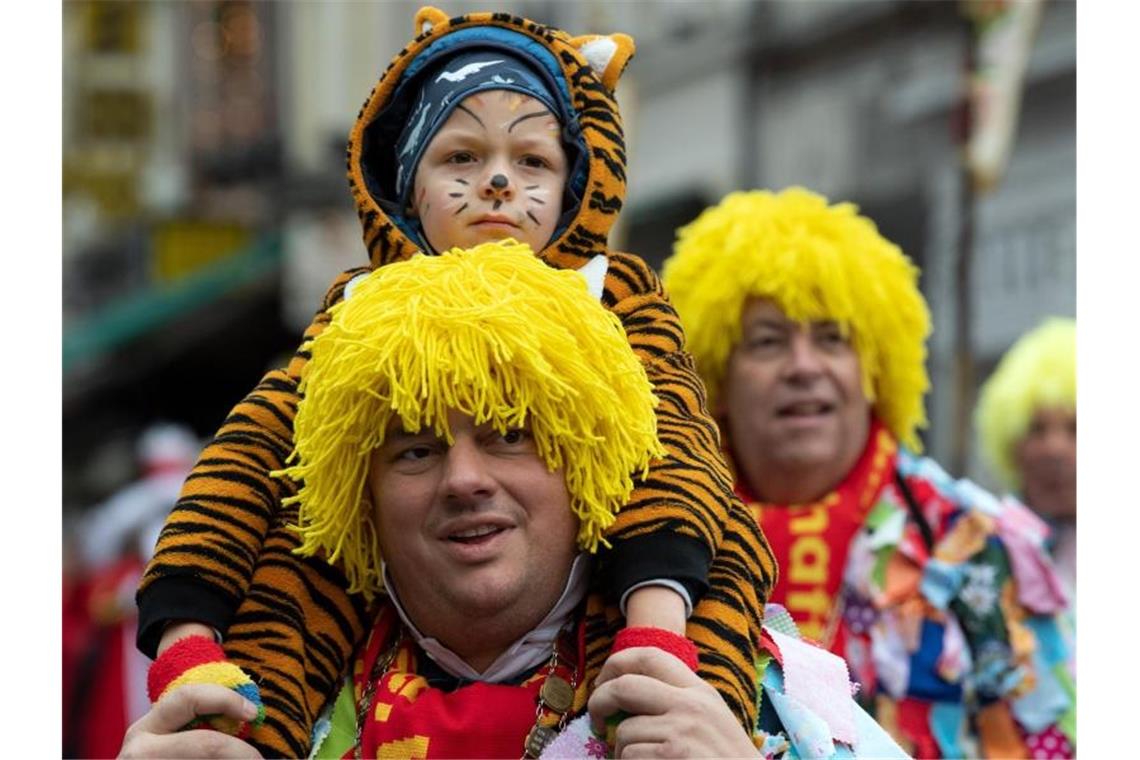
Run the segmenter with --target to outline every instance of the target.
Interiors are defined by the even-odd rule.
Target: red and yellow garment
[[[376,758],[522,757],[527,736],[539,718],[539,692],[552,669],[545,663],[534,674],[518,685],[475,682],[450,690],[433,687],[421,673],[419,658],[424,656],[408,636],[401,634],[401,623],[391,607],[384,608],[361,656],[354,662],[354,686],[356,705],[360,706],[367,680],[378,658],[386,656],[394,645],[397,651],[378,681],[361,737],[361,757]],[[585,625],[580,623],[559,641],[559,657],[552,673],[576,686],[571,713],[582,709],[586,698],[583,669],[585,661]],[[556,727],[560,716],[548,710],[541,715],[542,725]],[[344,757],[355,757],[353,748]]]
[[[754,511],[781,571],[769,601],[782,605],[788,610],[804,637],[821,642],[842,656],[842,631],[836,629],[833,640],[827,629],[835,612],[851,543],[894,472],[897,444],[882,424],[876,420],[872,423],[867,446],[849,475],[837,489],[814,503],[792,505],[759,503],[743,481],[737,480],[736,492]]]

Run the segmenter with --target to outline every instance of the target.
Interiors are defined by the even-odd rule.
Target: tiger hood
[[[537,256],[556,268],[578,269],[607,251],[608,234],[623,203],[626,184],[626,157],[621,119],[614,96],[615,85],[635,52],[633,40],[625,34],[577,36],[507,13],[478,12],[449,18],[442,10],[425,6],[415,15],[414,30],[417,36],[395,56],[367,98],[350,134],[347,152],[348,179],[373,267],[407,259],[420,250],[406,221],[398,213],[394,190],[395,160],[393,147],[408,114],[401,85],[442,55],[473,47],[527,51],[536,61],[542,75],[550,78],[551,88],[559,98],[564,141],[578,146],[577,169],[571,169],[572,196],[553,239]]]

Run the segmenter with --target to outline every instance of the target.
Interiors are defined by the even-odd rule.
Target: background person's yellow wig
[[[551,470],[562,467],[573,510],[580,520],[579,547],[592,552],[632,490],[632,473],[645,471],[651,459],[665,453],[657,438],[652,387],[617,318],[589,294],[584,278],[572,271],[556,270],[541,262],[527,246],[507,240],[381,266],[356,285],[349,299],[333,307],[331,324],[311,342],[312,357],[301,379],[302,396],[295,421],[295,450],[283,474],[302,484],[296,497],[302,554],[322,553],[331,561],[341,560],[352,590],[371,596],[381,588],[379,544],[364,490],[371,452],[382,444],[390,421],[398,417],[406,431],[429,428],[453,442],[446,418],[449,408],[471,415],[480,423],[490,421],[501,431],[529,422],[540,456]]]
[[[916,430],[926,424],[923,396],[930,386],[924,363],[930,326],[929,311],[917,285],[918,270],[895,244],[882,237],[872,221],[858,214],[856,205],[845,203],[829,206],[826,198],[796,186],[775,194],[768,191],[733,192],[679,231],[673,255],[664,265],[663,281],[684,325],[689,349],[707,386],[714,409],[731,353],[740,338],[742,308],[749,297],[769,298],[793,321],[834,320],[849,336],[861,362],[863,392],[874,405],[875,414],[900,441],[916,451],[921,447]]]
[[[1026,435],[1036,410],[1043,408],[1055,407],[1076,410],[1076,321],[1070,318],[1052,317],[1018,339],[1002,358],[993,373],[980,390],[975,422],[983,455],[991,468],[1009,489],[1020,490],[1022,483],[1014,459],[1014,447]]]

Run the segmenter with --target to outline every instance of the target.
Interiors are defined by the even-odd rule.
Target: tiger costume
[[[539,257],[552,267],[580,270],[603,305],[617,315],[658,396],[658,433],[668,455],[654,463],[605,536],[616,547],[611,557],[636,557],[634,577],[629,563],[611,562],[610,577],[622,588],[642,579],[674,576],[679,541],[696,563],[695,575],[707,575],[708,590],[696,602],[685,631],[700,651],[699,674],[717,689],[749,730],[756,722],[755,652],[760,636],[761,610],[776,573],[770,550],[751,516],[736,496],[722,456],[718,431],[706,408],[704,390],[686,350],[681,327],[655,273],[636,255],[607,251],[606,238],[624,199],[626,159],[621,119],[612,93],[635,48],[627,35],[577,37],[507,13],[473,13],[451,18],[435,8],[422,8],[415,18],[417,37],[395,56],[359,113],[347,150],[348,176],[372,266],[342,273],[331,286],[299,349],[286,368],[270,372],[231,413],[199,459],[165,527],[138,594],[140,648],[153,657],[166,623],[193,619],[225,632],[225,654],[259,683],[267,717],[251,738],[263,753],[304,755],[315,716],[335,692],[374,614],[359,594],[348,594],[349,583],[341,569],[318,557],[297,557],[296,511],[280,503],[294,493],[294,485],[269,474],[282,469],[291,450],[300,376],[309,358],[305,345],[329,323],[328,308],[344,298],[354,279],[372,268],[409,258],[420,250],[379,198],[377,150],[392,135],[383,117],[402,78],[428,46],[463,42],[472,29],[504,30],[542,48],[556,67],[556,81],[575,116],[563,131],[584,143],[584,183],[572,214]],[[596,676],[622,623],[616,606],[596,599],[588,615],[587,678]]]

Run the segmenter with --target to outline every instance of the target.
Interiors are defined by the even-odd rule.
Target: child
[[[654,273],[636,256],[606,251],[606,237],[624,193],[624,144],[613,89],[634,48],[626,36],[576,38],[508,14],[470,14],[450,20],[439,10],[424,8],[416,16],[417,37],[392,62],[366,103],[350,136],[347,168],[373,267],[404,260],[420,250],[432,252],[510,237],[529,244],[549,266],[579,270],[605,306],[617,315],[658,396],[658,429],[667,456],[653,463],[603,538],[614,548],[602,559],[608,587],[625,612],[625,641],[650,641],[696,663],[696,650],[678,634],[687,633],[701,655],[698,673],[715,687],[746,727],[755,723],[754,645],[759,639],[761,607],[775,573],[768,548],[733,491],[679,325]],[[232,413],[199,460],[166,527],[140,590],[139,648],[153,657],[184,636],[224,631],[229,661],[257,677],[267,717],[252,737],[264,751],[303,755],[315,715],[339,684],[339,676],[362,637],[369,620],[365,578],[348,575],[321,555],[335,554],[336,538],[288,530],[296,512],[278,506],[296,487],[269,474],[282,469],[290,451],[299,377],[309,355],[304,344],[287,369],[271,372]],[[305,338],[312,339],[328,323],[328,308],[351,293],[352,280],[368,270],[353,270],[337,278]],[[752,547],[753,565],[715,564],[717,549],[729,529]],[[261,600],[283,596],[289,613],[269,620]],[[272,582],[250,584],[255,564],[266,571]],[[272,627],[278,641],[266,644],[265,628]]]

